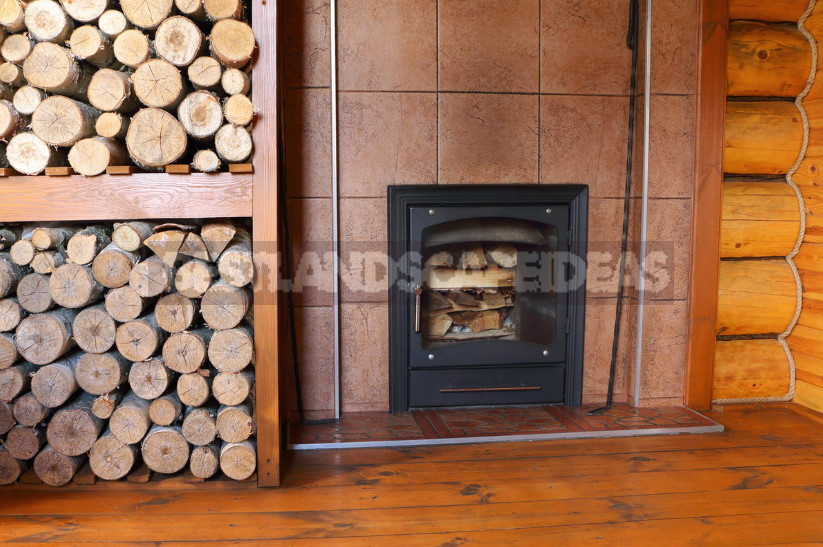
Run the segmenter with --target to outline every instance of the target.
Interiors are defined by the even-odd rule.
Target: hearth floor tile
[[[291,424],[289,434],[291,446],[307,450],[315,447],[382,444],[398,442],[410,444],[453,439],[463,442],[473,439],[483,440],[498,437],[527,439],[531,438],[550,439],[601,433],[615,434],[624,431],[635,434],[670,432],[706,432],[723,430],[715,422],[683,407],[633,408],[627,405],[615,405],[609,410],[597,416],[586,415],[596,404],[581,407],[527,406],[484,407],[427,409],[395,414],[380,412],[346,413],[337,423],[308,425]]]

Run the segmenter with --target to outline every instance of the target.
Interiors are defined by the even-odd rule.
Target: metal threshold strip
[[[416,447],[486,443],[520,442],[609,438],[690,434],[696,434],[719,433],[724,431],[724,426],[715,421],[702,416],[715,425],[707,425],[680,427],[665,427],[642,429],[626,429],[599,431],[578,431],[535,434],[442,438],[390,440],[359,441],[332,443],[297,443],[288,445],[288,449],[297,451],[314,450],[409,447]]]

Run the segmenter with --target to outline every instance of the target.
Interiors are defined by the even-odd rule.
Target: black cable
[[[298,411],[300,423],[304,425],[315,425],[335,423],[340,419],[306,420],[305,416],[300,371],[295,314],[293,267],[291,252],[292,252],[286,203],[287,196],[286,187],[287,174],[285,158],[285,126],[284,117],[285,108],[282,90],[278,97],[279,110],[281,114],[278,127],[280,135],[278,147],[279,151],[278,158],[278,209],[281,220],[280,231],[283,237],[284,247],[284,273],[288,282],[286,289],[288,302],[289,322],[291,341],[291,347]]]
[[[628,233],[633,165],[634,130],[636,111],[636,95],[639,30],[639,0],[632,0],[630,5],[629,26],[626,40],[626,44],[632,51],[629,113],[628,128],[627,161],[625,188],[623,224],[619,273],[619,280],[617,294],[616,312],[607,397],[605,406],[589,411],[586,415],[597,415],[607,411],[611,408],[614,390],[618,344],[622,312]]]

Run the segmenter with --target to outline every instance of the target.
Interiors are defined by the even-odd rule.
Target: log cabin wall
[[[386,261],[386,186],[396,184],[506,183],[584,183],[590,185],[590,258],[583,402],[605,400],[615,307],[616,267],[619,251],[626,150],[630,52],[625,46],[629,1],[517,0],[337,0],[340,145],[341,233],[343,258],[342,353],[342,411],[381,411],[389,408]],[[694,0],[655,0],[653,17],[649,247],[662,263],[661,284],[647,294],[641,404],[682,403],[686,353],[697,48],[699,4]],[[309,418],[329,418],[333,407],[333,335],[331,238],[332,232],[331,113],[328,0],[290,0],[284,4],[284,65],[288,212],[298,275],[297,318],[305,401]],[[619,349],[616,400],[632,400],[634,382],[637,294],[631,281]],[[639,199],[633,201],[630,249],[638,256]],[[637,130],[636,187],[640,185],[642,130]]]
[[[749,0],[731,0],[727,58],[727,95],[724,158],[724,180],[720,251],[719,290],[713,396],[714,400],[769,399],[791,399],[793,375],[791,359],[801,365],[795,344],[781,342],[787,331],[807,328],[794,325],[800,280],[792,270],[792,262],[802,225],[801,201],[788,182],[789,177],[800,186],[804,195],[809,194],[808,159],[815,156],[814,145],[803,151],[804,129],[801,112],[795,102],[805,91],[812,67],[812,44],[799,28],[798,22],[810,4],[805,0],[774,2],[756,2]],[[816,89],[823,88],[821,81],[802,102],[803,108],[810,108]],[[815,7],[808,24],[823,13],[823,9]],[[796,163],[804,153],[807,159],[794,174]],[[804,309],[810,294],[803,293]],[[797,267],[806,268],[798,256]],[[798,394],[807,392],[798,384]]]

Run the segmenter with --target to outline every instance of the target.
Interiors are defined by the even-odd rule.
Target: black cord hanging
[[[622,313],[628,233],[633,167],[634,130],[636,113],[636,99],[639,29],[639,0],[631,0],[629,19],[629,27],[626,40],[626,44],[632,51],[627,150],[627,162],[625,186],[623,224],[615,322],[610,367],[607,398],[605,406],[589,411],[586,415],[596,415],[604,413],[611,408],[614,390],[618,344]]]

